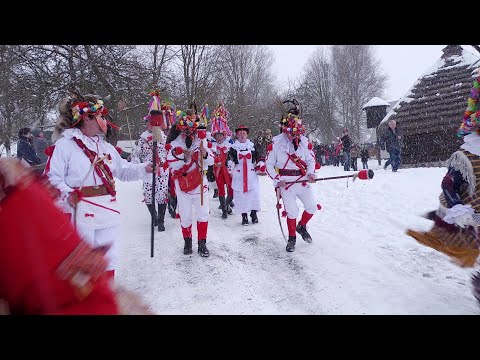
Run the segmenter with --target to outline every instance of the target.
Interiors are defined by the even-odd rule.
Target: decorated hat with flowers
[[[210,131],[213,136],[215,133],[220,132],[227,136],[231,136],[232,132],[228,126],[228,122],[229,112],[225,107],[223,101],[220,101],[218,105],[213,112],[210,121],[211,130]]]
[[[457,136],[460,138],[471,133],[472,133],[474,126],[478,132],[479,131],[480,117],[480,111],[478,108],[478,104],[480,97],[480,73],[475,80],[471,89],[467,102],[467,107],[464,113],[462,123],[457,132]]]
[[[305,134],[305,127],[302,123],[302,120],[298,106],[299,104],[297,100],[293,99],[291,100],[287,100],[282,103],[285,104],[290,103],[294,105],[287,110],[286,115],[283,115],[280,122],[281,131],[287,134],[294,136],[299,136]]]

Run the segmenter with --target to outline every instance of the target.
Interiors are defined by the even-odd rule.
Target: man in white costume
[[[315,183],[315,162],[308,139],[304,136],[305,128],[300,117],[295,99],[293,102],[295,106],[287,111],[287,115],[282,118],[280,124],[282,133],[272,138],[274,142],[267,147],[266,171],[273,180],[278,195],[279,191],[285,207],[289,237],[286,248],[286,252],[293,252],[296,244],[296,232],[300,233],[304,241],[311,244],[312,238],[306,229],[306,225],[316,211],[317,207],[312,190],[309,183]],[[303,204],[305,209],[298,224],[297,219],[299,208],[296,201],[297,196]],[[293,181],[298,181],[298,183],[286,184]]]
[[[58,204],[66,214],[70,216],[80,237],[94,248],[103,248],[108,249],[106,256],[108,261],[107,272],[109,277],[113,278],[118,259],[121,217],[116,197],[115,183],[114,176],[123,181],[142,180],[154,171],[150,163],[133,164],[123,159],[113,145],[107,142],[104,137],[107,132],[107,125],[116,126],[107,120],[108,111],[99,97],[95,95],[89,95],[83,96],[75,92],[61,102],[59,107],[60,115],[57,123],[56,132],[53,137],[56,141],[52,153],[47,162],[45,172],[51,184],[61,192]],[[61,128],[68,128],[60,134]]]
[[[210,253],[206,246],[209,212],[208,181],[206,177],[208,166],[213,165],[213,156],[208,146],[205,129],[199,129],[198,116],[190,109],[179,117],[170,130],[167,140],[166,148],[168,152],[166,164],[171,168],[172,179],[174,180],[177,197],[177,211],[179,215],[184,241],[184,255],[192,254],[192,233],[193,211],[195,211],[197,223],[198,253],[203,257],[208,257]]]

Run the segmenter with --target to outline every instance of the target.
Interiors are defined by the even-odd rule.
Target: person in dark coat
[[[37,156],[40,160],[40,164],[45,164],[47,161],[48,156],[46,155],[45,150],[49,145],[48,141],[44,138],[44,134],[42,130],[38,128],[35,128],[31,130],[32,138],[33,145]]]
[[[18,136],[19,136],[17,143],[17,158],[25,160],[30,166],[37,165],[42,163],[35,151],[35,149],[31,142],[32,135],[29,128],[26,127],[19,130]]]
[[[368,169],[368,164],[369,154],[368,149],[366,144],[363,144],[363,145],[360,152],[361,161],[363,166],[363,169]]]
[[[399,131],[396,127],[397,126],[396,121],[392,119],[388,123],[389,128],[388,128],[384,137],[385,144],[386,150],[390,155],[390,159],[383,165],[385,170],[390,163],[392,166],[392,172],[397,172],[401,162],[401,142],[400,144],[401,135]]]

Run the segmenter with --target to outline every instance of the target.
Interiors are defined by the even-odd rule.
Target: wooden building
[[[402,142],[402,164],[417,166],[435,163],[442,164],[463,142],[455,136],[462,121],[463,114],[467,105],[467,99],[474,80],[477,75],[477,69],[480,65],[480,56],[468,52],[459,45],[448,45],[442,50],[443,54],[440,58],[428,71],[415,82],[411,88],[388,113],[382,121],[378,129],[378,136],[381,137],[388,128],[388,120],[394,119],[403,135]]]

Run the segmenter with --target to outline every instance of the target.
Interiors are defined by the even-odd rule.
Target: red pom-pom
[[[267,146],[267,150],[268,152],[272,151],[273,147],[273,144],[271,143]]]
[[[180,218],[180,214],[178,213],[176,213],[175,218],[178,219]]]
[[[281,209],[282,208],[282,204],[278,203],[280,204],[276,204],[277,209]]]
[[[313,149],[313,145],[310,143],[308,143],[308,149],[311,150]]]
[[[151,141],[153,138],[153,136],[148,136],[147,139],[147,141]]]
[[[358,174],[358,178],[364,180],[368,179],[368,170],[361,170]]]
[[[282,217],[287,217],[287,213],[284,209],[284,211],[282,211]]]
[[[264,165],[260,167],[260,170],[262,173],[266,171],[266,166]]]
[[[321,164],[317,162],[315,164],[315,170],[319,170],[321,168]]]
[[[120,147],[116,146],[115,147],[115,148],[120,155],[121,155],[123,151]]]
[[[201,139],[205,139],[206,137],[206,131],[200,131],[199,129],[198,134],[198,138]]]
[[[210,148],[212,148],[212,143],[210,142],[209,141],[207,147]]]
[[[52,146],[48,146],[44,151],[44,153],[48,156],[52,156],[55,146],[56,145],[50,145]]]
[[[183,149],[181,147],[177,147],[174,149],[175,155],[179,155],[183,153]]]
[[[320,204],[318,204],[316,205],[318,210],[322,210],[320,209],[322,208]]]
[[[171,150],[172,147],[170,143],[166,143],[168,144],[165,144],[165,148],[167,151]]]
[[[169,166],[168,163],[169,162],[164,162],[162,166],[165,171],[167,170]]]

